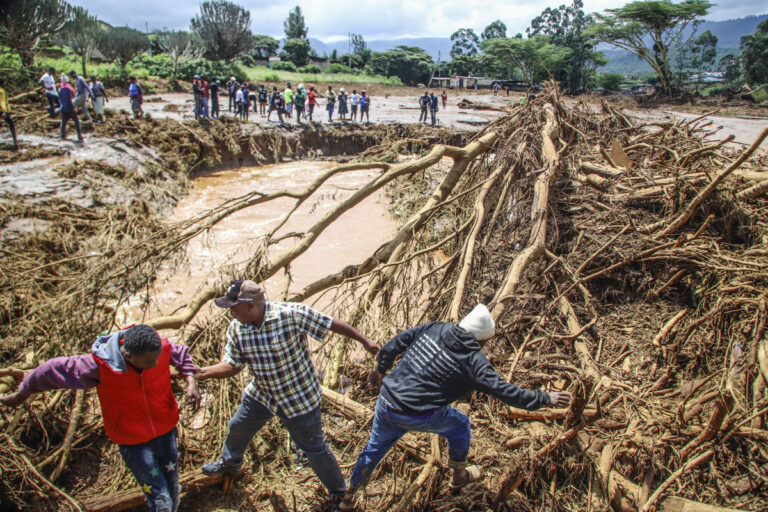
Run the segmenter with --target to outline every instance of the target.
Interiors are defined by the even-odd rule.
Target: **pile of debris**
[[[158,328],[176,330],[200,363],[220,360],[225,319],[194,320],[202,305],[222,291],[231,274],[246,275],[259,281],[283,272],[290,279],[290,266],[336,218],[383,187],[403,205],[400,231],[366,260],[276,299],[310,302],[321,295],[332,302],[329,311],[383,342],[400,330],[433,320],[457,320],[477,302],[487,303],[497,323],[497,335],[483,349],[502,377],[523,386],[571,392],[575,398],[569,410],[518,411],[478,393],[459,406],[468,412],[475,432],[470,457],[487,468],[485,481],[455,496],[446,490],[445,446],[426,435],[406,435],[380,466],[357,503],[364,510],[681,510],[690,501],[709,504],[712,510],[767,508],[768,322],[768,157],[758,149],[768,129],[748,148],[734,149],[730,140],[714,141],[712,124],[704,118],[668,123],[640,123],[604,102],[599,110],[585,104],[567,106],[551,83],[532,102],[514,108],[461,147],[434,144],[426,155],[398,160],[353,162],[330,169],[306,190],[245,194],[182,224],[147,231],[131,214],[124,220],[137,236],[83,263],[88,279],[98,279],[97,269],[109,269],[110,284],[152,277],[149,266],[176,256],[187,241],[236,211],[288,196],[301,205],[330,177],[358,169],[379,169],[380,173],[303,233],[293,233],[295,246],[273,255],[283,222],[260,240],[252,258],[242,268],[223,270],[220,285],[200,289],[183,311],[148,322]],[[4,491],[11,502],[45,508],[103,510],[137,503],[138,491],[109,494],[133,485],[113,446],[105,442],[90,392],[49,393],[12,417],[3,416],[2,466]],[[376,393],[364,384],[371,361],[355,361],[344,339],[331,338],[314,352],[324,383],[326,433],[343,467],[349,467],[366,442]],[[262,431],[245,459],[249,472],[222,506],[251,507],[268,498],[279,510],[282,495],[292,497],[298,509],[317,510],[324,498],[317,482],[295,467],[285,432],[273,424]],[[209,483],[190,469],[217,456],[246,377],[206,386],[207,406],[195,416],[183,419],[180,431],[181,465],[191,488]],[[3,334],[34,319],[23,312],[28,298],[20,296],[0,307]],[[4,363],[29,367],[51,351],[32,343],[16,352],[3,348]],[[65,337],[66,320],[45,336],[59,353],[76,349]],[[97,290],[85,286],[79,304],[113,311],[121,300],[93,301]],[[142,263],[139,275],[116,263],[128,254]],[[46,302],[45,280],[36,299],[50,305],[57,295]],[[380,147],[369,150],[369,157],[391,153]],[[103,498],[79,505],[96,494]]]

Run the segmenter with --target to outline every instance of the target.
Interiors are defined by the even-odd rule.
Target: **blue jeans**
[[[209,117],[208,105],[209,99],[210,98],[203,97],[202,100],[201,114],[199,114],[203,117]]]
[[[52,118],[56,116],[56,109],[60,107],[59,99],[57,94],[46,93],[46,97],[49,105],[49,113]]]
[[[344,495],[346,485],[336,459],[325,442],[322,430],[320,408],[318,407],[308,413],[291,418],[281,415],[277,415],[296,445],[306,456],[310,465],[331,496]],[[236,470],[241,466],[244,453],[254,435],[273,417],[273,413],[249,394],[244,393],[241,404],[229,424],[229,431],[222,452],[222,458],[226,466]]]
[[[126,464],[133,474],[145,494],[149,512],[174,512],[178,511],[180,487],[178,477],[177,429],[175,428],[168,433],[138,445],[119,445],[119,451]]]
[[[396,412],[384,398],[380,395],[376,405],[371,434],[367,445],[357,459],[350,481],[350,490],[356,490],[363,484],[393,445],[408,431],[428,432],[442,435],[448,440],[449,450],[449,460],[457,462],[465,462],[468,455],[471,436],[470,422],[467,416],[456,409],[446,406],[440,408],[427,415],[421,416],[408,415]]]

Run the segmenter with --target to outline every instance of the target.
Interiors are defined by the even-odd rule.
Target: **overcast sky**
[[[320,1],[234,0],[250,10],[253,33],[270,35],[278,38],[283,37],[283,21],[291,7],[300,4],[309,28],[309,36],[328,42],[345,38],[349,32],[362,33],[366,40],[389,39],[404,37],[447,37],[458,28],[468,27],[479,31],[492,21],[500,18],[507,26],[509,35],[525,31],[531,20],[547,6],[558,7],[565,0],[432,0],[421,2],[410,0],[336,0],[329,2]],[[190,20],[199,10],[200,1],[194,0],[133,0],[107,3],[102,0],[70,0],[70,4],[85,6],[92,14],[113,25],[126,25],[141,29],[188,29]],[[765,0],[721,0],[720,4],[712,8],[707,19],[718,20],[736,18],[768,12]],[[590,12],[621,6],[628,2],[620,0],[585,0],[585,11]]]

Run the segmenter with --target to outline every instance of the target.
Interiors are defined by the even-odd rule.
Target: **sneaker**
[[[207,463],[202,466],[202,471],[208,475],[217,475],[222,474],[231,477],[239,477],[242,473],[242,469],[228,465],[221,459]]]
[[[331,497],[331,512],[350,512],[354,510],[355,506],[353,497],[349,495],[335,495]]]

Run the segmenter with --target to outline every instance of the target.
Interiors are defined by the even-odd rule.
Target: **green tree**
[[[293,62],[298,67],[306,65],[309,61],[310,47],[308,40],[295,38],[293,39],[288,39],[284,44],[283,48],[284,54],[290,62]]]
[[[602,88],[607,91],[619,91],[624,81],[624,76],[620,74],[614,73],[598,73],[596,79],[598,86]]]
[[[744,67],[744,75],[747,81],[751,86],[755,87],[761,84],[768,82],[768,19],[759,24],[755,33],[741,38],[742,59]]]
[[[42,42],[56,35],[70,18],[71,7],[65,0],[12,0],[0,3],[0,43],[9,48],[19,56],[23,67],[28,67],[32,65],[34,60],[34,52]]]
[[[148,37],[140,31],[127,27],[114,27],[103,32],[99,38],[98,47],[105,57],[117,63],[120,67],[124,77],[126,65],[134,58],[148,49],[150,43]]]
[[[494,58],[498,66],[503,69],[512,66],[520,71],[525,82],[532,85],[547,76],[548,72],[564,65],[570,56],[570,49],[553,45],[549,36],[537,35],[527,39],[517,38],[499,38],[488,40],[482,43],[483,51]]]
[[[388,51],[372,53],[369,63],[366,68],[369,74],[399,77],[403,83],[425,83],[430,78],[434,65],[432,58],[426,51],[418,47],[398,46]]]
[[[448,64],[451,74],[466,76],[476,74],[479,64],[478,60],[476,56],[458,55],[449,62]]]
[[[277,54],[279,46],[279,41],[272,37],[265,35],[254,35],[252,41],[252,48],[250,54],[253,58],[260,59],[266,59]]]
[[[607,43],[635,54],[650,65],[657,74],[664,94],[671,95],[671,82],[670,59],[684,42],[683,38],[689,26],[697,27],[712,5],[708,0],[685,0],[676,4],[668,0],[639,0],[615,9],[607,9],[604,14],[594,14],[599,21],[588,30],[590,34]]]
[[[594,18],[584,13],[582,0],[573,0],[570,6],[562,5],[558,9],[547,8],[538,16],[531,21],[531,26],[526,30],[529,36],[542,34],[550,36],[553,45],[569,48],[571,57],[563,67],[551,70],[556,79],[564,85],[569,93],[574,94],[585,90],[590,79],[597,67],[606,63],[602,53],[594,50],[598,42],[595,38],[588,35],[587,31],[594,22]]]
[[[697,73],[696,89],[698,90],[704,70],[709,70],[715,62],[717,52],[716,50],[718,39],[711,31],[707,30],[698,36],[695,40],[691,49],[693,56],[691,60],[692,66],[696,69]]]
[[[158,35],[157,41],[159,48],[170,57],[173,66],[171,75],[169,81],[173,82],[176,77],[180,63],[185,61],[199,58],[204,51],[201,41],[188,32],[180,31],[173,31]]]
[[[366,42],[361,34],[351,34],[351,40],[352,54],[359,56],[363,62],[357,66],[352,61],[352,66],[355,67],[361,68],[367,64],[370,58],[372,51],[368,47]]]
[[[496,20],[488,25],[483,31],[481,35],[482,40],[487,40],[497,38],[505,38],[507,29],[506,25],[500,20]]]
[[[479,51],[479,39],[474,30],[462,28],[453,33],[450,37],[453,43],[450,53],[451,58],[455,58],[462,55],[471,56],[477,55]]]
[[[72,8],[70,20],[61,29],[60,36],[65,45],[71,49],[73,53],[81,59],[83,76],[87,76],[86,61],[96,47],[101,34],[101,27],[97,18],[89,14],[85,8],[77,6]]]
[[[308,30],[301,8],[297,4],[289,13],[283,24],[287,40],[294,39],[307,39]]]
[[[720,59],[718,63],[720,69],[724,71],[724,75],[727,85],[732,88],[737,88],[742,80],[741,58],[733,52],[729,52]]]
[[[234,3],[224,0],[204,1],[200,7],[200,13],[191,20],[191,29],[203,43],[206,57],[213,60],[222,60],[230,62],[247,53],[252,49],[252,34],[250,30],[250,14],[248,10]]]

